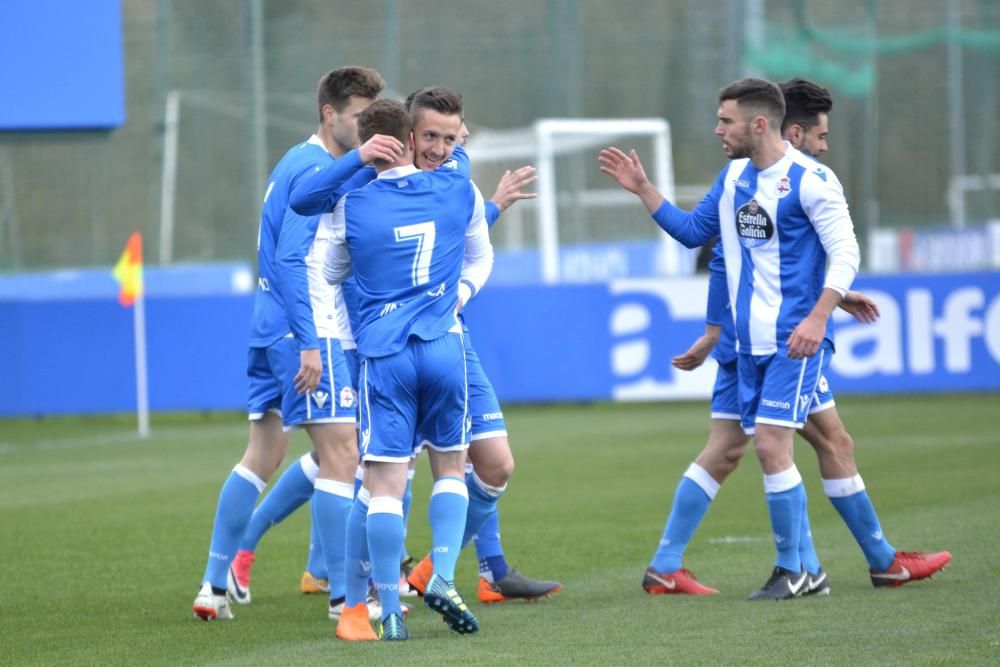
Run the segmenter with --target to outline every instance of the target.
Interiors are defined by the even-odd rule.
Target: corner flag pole
[[[144,305],[145,298],[141,290],[135,302],[133,310],[135,349],[136,382],[137,402],[138,433],[141,438],[148,438],[150,433],[149,422],[148,377],[146,350],[146,339]]]
[[[148,386],[144,304],[142,241],[141,234],[136,230],[130,237],[121,256],[113,269],[113,275],[120,284],[119,301],[123,307],[133,307],[138,427],[139,436],[146,439],[149,435],[149,419]]]

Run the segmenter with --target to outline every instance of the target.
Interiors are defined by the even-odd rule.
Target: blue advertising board
[[[542,286],[489,286],[468,306],[466,315],[475,346],[503,402],[703,399],[710,394],[715,368],[711,362],[691,373],[671,368],[670,357],[685,351],[702,330],[708,281],[698,277],[689,279],[630,279],[598,284]],[[117,286],[106,270],[0,278],[0,416],[133,411],[135,407],[135,377],[132,311],[117,305]],[[941,275],[860,276],[855,286],[875,299],[881,309],[881,320],[869,325],[856,323],[844,313],[836,314],[836,352],[827,377],[835,393],[1000,391],[1000,272]],[[253,275],[248,266],[224,266],[149,270],[145,276],[150,402],[152,410],[239,409],[245,406],[248,324],[252,306]]]
[[[89,0],[82,2],[67,0],[6,0],[0,10],[0,87],[3,102],[0,106],[0,131],[35,130],[106,129],[122,126],[125,121],[125,103],[122,24],[120,0]]]

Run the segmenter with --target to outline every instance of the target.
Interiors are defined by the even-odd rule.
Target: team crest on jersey
[[[318,408],[323,408],[324,405],[329,397],[329,394],[324,391],[321,390],[313,392],[312,397]]]
[[[340,406],[343,408],[350,408],[354,405],[355,399],[353,390],[349,387],[346,386],[341,389],[339,399]]]
[[[784,177],[778,181],[776,194],[779,199],[785,197],[790,194],[792,190],[790,183],[790,178]]]
[[[738,235],[743,246],[749,248],[758,247],[770,241],[774,234],[774,225],[766,210],[760,206],[754,198],[748,203],[736,210],[736,223]]]

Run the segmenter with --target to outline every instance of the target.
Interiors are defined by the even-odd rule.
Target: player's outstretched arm
[[[658,225],[677,241],[689,248],[694,248],[702,245],[719,233],[717,198],[720,188],[718,183],[693,212],[683,211],[667,201],[648,179],[638,155],[634,149],[627,155],[618,148],[610,147],[602,150],[598,158],[601,171],[611,177],[622,187],[638,196]]]
[[[691,371],[701,366],[715,347],[721,335],[721,327],[717,325],[706,324],[705,333],[695,341],[686,352],[673,358],[672,365],[680,370]]]
[[[501,213],[517,201],[537,198],[537,193],[525,192],[524,189],[534,183],[537,179],[536,168],[530,165],[526,165],[514,170],[506,170],[499,182],[495,192],[489,201],[493,202]]]
[[[376,160],[394,161],[402,152],[402,143],[394,137],[383,135],[375,135],[358,149],[350,151],[338,159],[332,160],[327,167],[317,169],[300,177],[289,195],[289,206],[300,215],[309,216],[322,214],[331,211],[339,198],[344,194],[342,187],[362,166]]]
[[[840,308],[850,314],[859,322],[867,324],[875,322],[880,316],[880,312],[876,303],[869,297],[862,293],[854,291],[848,291],[839,305]]]
[[[648,179],[636,151],[632,149],[628,155],[616,147],[609,147],[602,150],[598,158],[601,171],[611,177],[623,188],[639,196],[651,215],[661,206],[665,199]]]

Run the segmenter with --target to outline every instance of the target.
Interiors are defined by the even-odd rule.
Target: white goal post
[[[560,224],[558,210],[561,193],[558,187],[559,179],[555,163],[558,156],[582,152],[578,159],[587,161],[586,168],[597,170],[597,151],[623,138],[643,138],[651,143],[652,157],[650,177],[668,200],[675,201],[675,193],[669,122],[661,118],[636,118],[632,119],[539,119],[531,127],[500,131],[474,131],[467,146],[474,171],[479,164],[505,162],[512,169],[516,160],[527,160],[537,168],[537,187],[536,214],[537,234],[541,277],[545,283],[556,283],[562,280],[560,264]],[[583,206],[597,207],[618,206],[641,206],[635,197],[607,179],[607,187],[589,188],[574,193],[575,201]],[[665,275],[689,275],[693,269],[693,254],[665,234],[660,234],[659,272]]]

